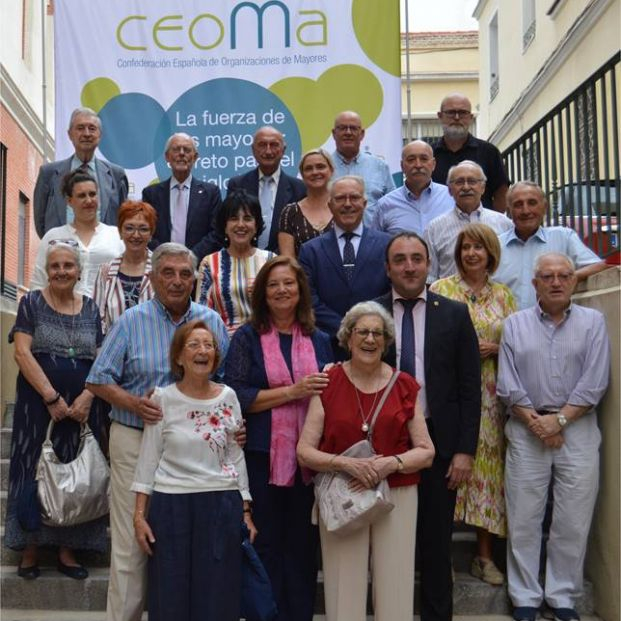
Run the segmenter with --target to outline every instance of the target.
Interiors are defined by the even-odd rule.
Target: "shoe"
[[[538,609],[534,607],[529,607],[524,606],[524,607],[514,607],[512,618],[513,617],[514,621],[535,621],[537,615]]]
[[[574,609],[568,608],[552,608],[554,615],[555,621],[580,621],[580,617],[578,613]]]
[[[40,570],[38,565],[34,565],[26,567],[22,567],[20,564],[17,569],[18,576],[27,580],[34,580],[40,576]]]
[[[58,571],[63,574],[73,579],[78,580],[83,580],[87,578],[89,574],[87,570],[84,566],[80,565],[74,566],[70,566],[66,565],[59,560],[58,559],[57,567]]]
[[[498,586],[504,584],[504,576],[497,567],[492,560],[479,557],[475,557],[472,563],[471,570],[472,575],[491,585]]]

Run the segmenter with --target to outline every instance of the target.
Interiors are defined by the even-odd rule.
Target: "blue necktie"
[[[416,370],[415,359],[415,336],[413,318],[413,310],[419,298],[414,299],[397,299],[402,304],[404,311],[402,320],[401,335],[400,370],[404,371],[415,377]]]
[[[355,253],[352,239],[355,234],[351,232],[344,232],[341,236],[345,241],[343,256],[343,267],[348,283],[352,283],[355,267]]]

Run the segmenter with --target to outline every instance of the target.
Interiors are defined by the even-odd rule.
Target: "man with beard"
[[[436,164],[432,179],[440,183],[446,183],[449,169],[465,159],[477,162],[483,169],[487,178],[486,188],[482,200],[483,206],[504,213],[506,209],[506,198],[509,182],[500,153],[496,147],[489,142],[476,138],[470,134],[469,128],[473,118],[470,101],[463,95],[456,92],[445,97],[442,101],[440,110],[437,115],[443,125],[443,136],[434,146],[434,153]]]

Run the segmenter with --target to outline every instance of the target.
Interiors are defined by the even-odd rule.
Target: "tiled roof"
[[[478,47],[478,31],[448,31],[444,32],[409,32],[409,39],[410,48],[414,49],[419,48],[431,48],[440,47],[444,48],[451,47],[461,48],[466,47]],[[406,33],[401,33],[401,40],[402,46],[405,46]]]

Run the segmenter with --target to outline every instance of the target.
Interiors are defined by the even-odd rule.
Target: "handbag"
[[[278,611],[273,595],[270,579],[256,551],[250,541],[248,528],[242,522],[242,548],[243,552],[242,569],[241,617],[247,621],[271,621],[276,618]]]
[[[386,479],[382,480],[374,488],[357,491],[352,491],[349,486],[352,477],[344,472],[322,472],[315,475],[315,496],[320,515],[327,530],[338,535],[346,535],[372,523],[392,510],[394,506],[390,499],[390,490]],[[367,438],[356,443],[343,452],[340,456],[359,458],[364,458],[376,455],[372,445],[372,431],[376,420],[400,372],[395,370],[372,416],[367,434]]]
[[[80,443],[76,458],[68,463],[60,462],[52,446],[51,436],[55,420],[50,420],[36,471],[37,489],[43,523],[49,526],[68,526],[83,523],[101,517],[109,512],[109,496],[110,472],[108,464],[89,426],[85,423],[81,424]]]

